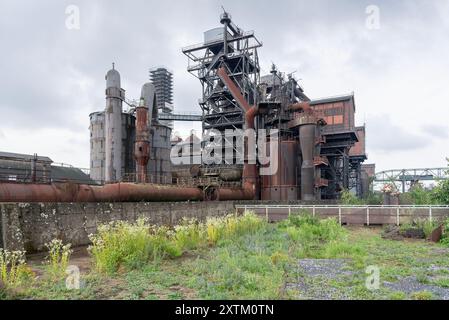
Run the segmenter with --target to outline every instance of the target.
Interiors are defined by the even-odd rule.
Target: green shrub
[[[346,205],[363,205],[364,203],[364,201],[363,200],[358,198],[355,194],[352,193],[348,190],[346,189],[341,192],[341,204]]]
[[[148,261],[151,255],[156,259],[162,255],[161,240],[156,229],[152,229],[154,234],[150,235],[150,228],[144,219],[139,219],[135,224],[119,221],[99,226],[96,235],[90,235],[90,239],[92,243],[89,250],[94,259],[96,269],[100,272],[111,273],[116,272],[122,264],[130,268],[136,268]]]
[[[238,216],[230,215],[220,218],[211,218],[207,219],[205,226],[206,226],[206,231],[207,241],[210,245],[214,245],[220,241],[234,238],[239,237],[243,235],[249,234],[253,234],[268,224],[253,213],[249,212],[245,212],[242,216]]]
[[[422,230],[422,231],[427,239],[439,224],[434,221],[430,221],[429,219],[414,219],[412,222],[403,224],[400,227],[400,232],[403,233],[407,231],[408,230]]]
[[[374,192],[370,191],[365,200],[365,204],[368,205],[382,205],[383,203],[383,197],[382,193],[378,192]]]
[[[70,244],[63,245],[62,241],[58,239],[54,239],[44,245],[48,248],[47,264],[48,262],[48,270],[50,274],[53,278],[59,278],[64,277],[69,261],[70,257],[72,253],[71,246]]]
[[[24,283],[28,281],[33,278],[33,273],[30,268],[26,265],[25,258],[25,251],[11,251],[5,250],[0,248],[0,284],[3,284],[3,290],[6,295],[6,288],[11,287],[15,287]]]
[[[429,205],[434,203],[431,190],[427,190],[422,184],[419,183],[415,185],[409,190],[409,193],[412,199],[414,205]]]
[[[440,243],[444,245],[449,246],[449,217],[445,222],[443,227],[443,231],[442,240],[441,238]]]
[[[205,239],[204,228],[203,224],[202,224],[195,219],[186,219],[184,218],[181,222],[181,224],[175,227],[175,239],[176,243],[181,250],[186,249],[191,250],[200,247]]]

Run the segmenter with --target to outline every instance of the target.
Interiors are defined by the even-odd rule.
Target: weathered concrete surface
[[[12,250],[25,250],[29,252],[42,251],[46,243],[55,238],[59,238],[65,242],[76,246],[89,244],[88,235],[96,232],[97,226],[114,220],[134,221],[141,217],[147,217],[151,223],[161,225],[171,225],[175,224],[184,217],[203,220],[208,216],[219,216],[234,212],[234,202],[196,202],[158,203],[152,202],[130,203],[19,203],[15,204],[9,203],[0,204],[1,214],[0,243],[5,248]]]

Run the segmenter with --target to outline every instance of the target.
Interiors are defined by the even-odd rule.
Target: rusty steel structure
[[[365,127],[356,127],[354,119],[355,107],[354,95],[313,100],[308,97],[293,75],[282,73],[273,63],[270,74],[261,77],[257,50],[263,45],[252,32],[245,32],[233,23],[229,14],[225,11],[220,18],[221,27],[205,32],[203,43],[185,48],[181,51],[189,58],[188,71],[198,78],[202,86],[202,97],[199,103],[203,115],[178,118],[202,121],[203,134],[214,130],[214,137],[220,139],[221,164],[202,161],[204,154],[215,150],[216,144],[208,139],[200,140],[197,150],[192,136],[180,148],[195,152],[185,155],[182,149],[180,159],[199,158],[200,162],[171,166],[171,129],[159,121],[155,86],[151,83],[144,83],[138,105],[125,99],[125,91],[121,88],[120,75],[114,66],[106,75],[106,111],[91,114],[91,171],[99,185],[78,184],[73,182],[37,181],[38,160],[31,159],[31,174],[29,183],[0,182],[0,202],[103,202],[148,201],[213,201],[236,200],[301,201],[310,202],[323,199],[338,199],[343,189],[351,189],[362,197],[368,175],[363,173],[362,164],[367,158],[365,151]],[[257,156],[265,147],[267,156],[276,164],[262,162]],[[225,133],[232,128],[238,133],[230,137]],[[131,107],[128,111],[122,112],[123,101]],[[238,142],[243,142],[243,150]]]
[[[255,184],[254,199],[287,201],[292,200],[310,201],[324,199],[337,199],[343,189],[351,189],[360,197],[367,188],[362,188],[363,172],[361,164],[366,160],[365,145],[365,127],[356,127],[354,119],[355,108],[354,95],[312,100],[308,97],[293,75],[280,72],[273,63],[270,74],[261,77],[257,51],[262,45],[252,32],[245,32],[233,23],[229,14],[225,11],[220,18],[223,27],[206,31],[204,43],[184,48],[183,52],[189,59],[188,71],[195,75],[200,81],[203,89],[203,95],[200,104],[203,114],[198,120],[202,121],[203,132],[213,129],[220,131],[223,140],[224,150],[230,145],[225,133],[226,129],[256,129],[258,135],[262,134],[259,129],[265,129],[268,143],[267,151],[277,148],[278,171],[270,175],[260,175],[260,171],[266,166],[259,163],[249,165],[244,167],[241,179],[242,186],[248,178]],[[206,175],[213,175],[218,178],[225,168],[234,169],[240,166],[235,157],[232,162],[225,158],[221,165],[202,162],[200,173]],[[272,131],[279,131],[279,142],[269,140]],[[248,156],[245,152],[243,161],[247,165]],[[207,149],[207,140],[202,147]],[[247,153],[248,146],[244,146]]]

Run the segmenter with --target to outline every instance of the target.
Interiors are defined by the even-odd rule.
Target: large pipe
[[[242,176],[242,189],[234,189],[220,188],[218,191],[218,200],[252,200],[257,196],[256,188],[258,177],[257,164],[248,164],[248,157],[244,163],[244,166]],[[220,67],[217,72],[218,75],[223,82],[228,88],[231,94],[238,104],[245,112],[245,129],[255,129],[254,121],[258,111],[257,105],[250,106],[234,82],[227,73],[224,67]],[[249,149],[246,140],[244,148],[246,153]]]
[[[68,183],[38,184],[0,183],[0,202],[128,202],[151,201],[196,201],[203,200],[203,191],[195,187],[185,187],[161,186],[142,184],[123,183],[109,184],[102,186],[96,186],[73,184]]]
[[[309,102],[299,102],[294,104],[293,104],[288,107],[288,110],[291,111],[302,111],[306,113],[311,113],[312,111],[311,107]]]
[[[309,102],[300,102],[289,106],[288,110],[292,112],[302,112],[299,128],[299,135],[302,158],[301,173],[301,200],[307,201],[311,201],[315,200],[315,167],[314,162],[315,146],[315,142],[317,123],[318,120]]]
[[[315,168],[313,158],[314,160],[314,147],[316,127],[316,123],[307,123],[309,124],[304,124],[299,127],[300,146],[302,155],[301,178],[301,199],[306,201],[310,201],[315,200]]]

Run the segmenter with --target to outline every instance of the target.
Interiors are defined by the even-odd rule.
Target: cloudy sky
[[[218,0],[181,1],[112,1],[0,0],[0,93],[0,150],[23,153],[36,153],[51,157],[54,161],[89,167],[89,113],[104,109],[104,75],[114,61],[122,76],[122,85],[129,98],[137,98],[142,84],[148,80],[148,67],[163,65],[174,71],[175,111],[181,113],[200,112],[197,102],[201,94],[199,81],[186,71],[187,59],[181,52],[182,47],[202,42],[204,31],[218,26],[222,5],[231,13],[235,23],[245,30],[253,30],[264,45],[259,54],[263,70],[267,72],[274,61],[282,71],[295,72],[310,98],[317,98],[355,92],[358,124],[366,123],[368,160],[377,164],[378,169],[444,166],[449,150],[449,1],[374,1],[264,1]],[[80,30],[71,30],[66,27],[68,5],[77,5],[80,15]],[[199,130],[201,126],[178,122],[175,129],[184,134],[194,127]],[[370,4],[379,7],[379,29],[369,9]]]

